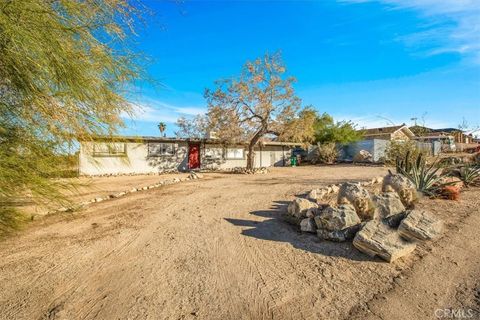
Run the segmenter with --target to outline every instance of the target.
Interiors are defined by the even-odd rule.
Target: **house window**
[[[149,143],[148,146],[148,157],[167,156],[171,156],[175,155],[175,144],[173,143]]]
[[[105,142],[101,143],[94,143],[93,146],[93,156],[98,157],[113,157],[126,156],[126,144],[124,143],[112,143]]]
[[[238,160],[243,160],[245,157],[245,152],[244,148],[227,148],[226,151],[226,159],[233,160],[237,159]]]
[[[204,152],[204,156],[206,159],[210,159],[215,160],[222,159],[223,155],[223,148],[219,147],[212,147],[210,148],[205,148]]]

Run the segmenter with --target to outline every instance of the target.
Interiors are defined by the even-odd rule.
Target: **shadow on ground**
[[[250,214],[266,218],[266,220],[260,221],[229,218],[223,218],[227,221],[235,226],[244,227],[240,234],[247,236],[270,241],[287,242],[296,248],[313,253],[333,257],[340,257],[357,261],[372,261],[381,262],[381,259],[371,258],[355,249],[351,242],[346,242],[340,243],[321,240],[315,235],[300,232],[297,226],[292,225],[283,220],[282,215],[286,213],[289,201],[275,201],[270,210],[252,211]]]

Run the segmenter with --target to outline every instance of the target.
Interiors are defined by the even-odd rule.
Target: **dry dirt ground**
[[[65,196],[75,204],[84,201],[88,201],[94,198],[106,196],[124,191],[127,191],[135,187],[142,187],[151,185],[161,181],[172,180],[176,178],[188,177],[189,173],[170,173],[172,174],[152,175],[120,176],[100,177],[85,177],[66,179],[74,187],[64,190]],[[44,215],[50,210],[59,208],[59,204],[51,208],[40,207],[31,202],[23,201],[21,208],[25,212],[34,215]]]
[[[445,220],[447,229],[445,236],[436,242],[420,246],[414,253],[391,264],[365,256],[347,243],[335,243],[318,240],[315,236],[302,234],[278,218],[295,195],[317,186],[349,180],[366,180],[386,173],[386,168],[374,167],[334,166],[320,167],[279,168],[266,175],[205,174],[205,178],[141,192],[99,203],[73,214],[63,214],[36,221],[20,233],[0,242],[0,319],[430,319],[435,319],[435,310],[448,308],[470,310],[473,319],[479,318],[480,260],[479,251],[480,203],[478,189],[464,192],[460,201],[422,200],[419,206],[427,208]]]

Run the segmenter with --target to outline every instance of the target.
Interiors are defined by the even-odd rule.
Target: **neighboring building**
[[[444,128],[442,129],[434,129],[434,132],[445,135],[450,135],[454,137],[455,144],[456,143],[467,143],[465,144],[473,143],[473,137],[471,134],[467,134],[464,132],[458,129],[452,128]]]
[[[470,143],[474,143],[474,138],[472,134],[468,134],[459,129],[453,128],[448,128],[434,129],[426,127],[418,126],[410,127],[411,131],[421,138],[427,139],[433,137],[437,137],[438,139],[449,140],[453,139],[453,143],[464,143],[468,144]]]
[[[415,141],[416,146],[426,152],[437,156],[441,150],[441,143],[436,141],[418,141],[418,137],[404,124],[398,126],[394,126],[366,129],[361,130],[364,135],[363,140],[340,146],[340,154],[339,158],[344,161],[353,161],[363,150],[372,156],[369,161],[376,162],[381,162],[385,160],[387,150],[392,141]]]
[[[397,126],[382,127],[378,128],[366,129],[361,130],[364,134],[364,139],[367,140],[401,140],[405,141],[415,138],[415,134],[404,124]]]
[[[172,170],[185,171],[196,169],[227,169],[237,167],[245,167],[247,162],[246,158],[247,148],[245,144],[229,146],[222,145],[216,139],[185,139],[154,137],[117,137],[110,139],[103,137],[98,137],[90,141],[80,141],[79,170],[81,175],[122,174],[136,174],[155,173]],[[291,151],[298,144],[285,142],[265,141],[255,147],[255,167],[286,166],[289,162]]]
[[[339,158],[344,161],[352,161],[362,150],[368,152],[371,156],[370,162],[381,162],[385,159],[386,151],[391,141],[407,141],[415,139],[415,134],[404,124],[401,125],[358,130],[363,133],[363,140],[351,143],[341,146]]]

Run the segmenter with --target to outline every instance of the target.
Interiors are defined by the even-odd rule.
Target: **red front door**
[[[189,145],[189,150],[188,161],[189,169],[195,169],[200,167],[200,145],[198,144],[191,144],[193,145]]]

